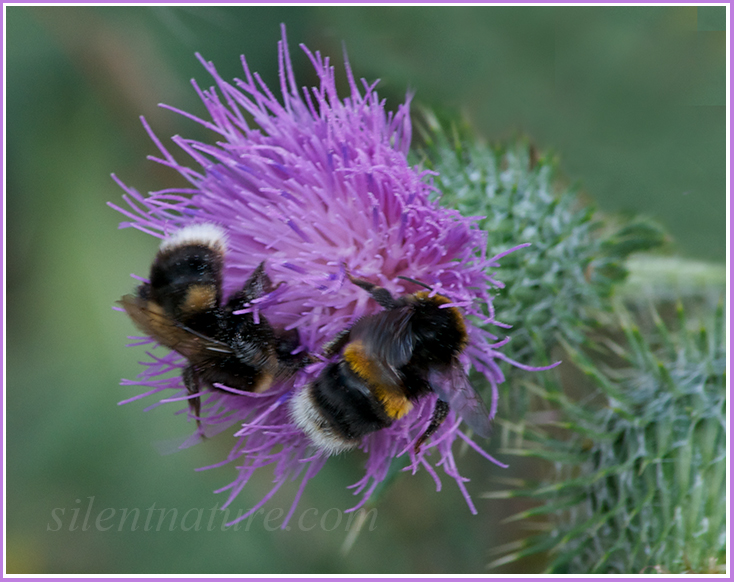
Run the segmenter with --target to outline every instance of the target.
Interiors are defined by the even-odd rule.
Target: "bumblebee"
[[[297,356],[291,355],[299,345],[298,331],[275,330],[261,314],[257,323],[251,313],[235,314],[249,303],[273,290],[273,286],[261,263],[238,291],[222,303],[222,274],[226,249],[224,232],[213,224],[200,224],[182,228],[162,244],[151,266],[149,282],[139,286],[135,295],[125,295],[119,302],[138,328],[164,346],[177,352],[189,361],[182,374],[187,393],[193,397],[189,400],[190,408],[200,425],[200,395],[203,389],[216,389],[216,382],[237,390],[260,393],[268,389],[275,380],[289,376],[301,365]]]
[[[456,306],[443,307],[451,302],[448,297],[431,293],[431,288],[411,279],[406,279],[429,290],[394,298],[387,289],[348,275],[350,281],[367,291],[384,310],[376,314],[362,317],[323,348],[326,358],[339,354],[339,358],[326,366],[317,379],[297,394],[291,401],[291,414],[294,421],[316,446],[331,455],[356,447],[365,435],[387,427],[407,414],[419,399],[434,392],[438,397],[429,425],[413,446],[417,454],[424,442],[437,430],[452,408],[481,436],[489,436],[489,414],[481,398],[470,384],[459,359],[468,342],[466,322]]]

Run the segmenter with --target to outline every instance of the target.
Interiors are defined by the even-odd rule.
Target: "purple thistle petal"
[[[472,324],[473,320],[508,328],[495,320],[490,288],[503,286],[490,273],[504,255],[528,245],[518,245],[491,258],[486,258],[486,234],[477,227],[477,220],[438,205],[431,177],[435,172],[410,167],[406,157],[411,141],[410,93],[395,112],[387,112],[372,83],[357,83],[344,56],[350,95],[340,100],[330,60],[301,46],[320,79],[317,87],[300,89],[295,80],[284,29],[278,52],[280,101],[242,59],[244,76],[230,84],[220,77],[213,64],[196,55],[216,84],[207,90],[192,84],[207,110],[208,120],[168,106],[163,106],[215,132],[221,141],[211,144],[178,137],[171,138],[199,167],[192,168],[179,164],[142,117],[143,126],[163,156],[152,160],[177,170],[192,187],[166,189],[144,196],[113,176],[123,190],[126,208],[109,205],[129,219],[119,227],[131,227],[164,239],[181,227],[206,221],[221,226],[229,235],[224,274],[224,296],[238,289],[262,261],[277,289],[237,312],[266,316],[275,327],[299,330],[303,351],[319,354],[321,346],[359,318],[380,310],[366,292],[347,281],[345,270],[386,287],[391,293],[409,293],[412,287],[399,276],[426,283],[466,313],[470,344],[461,361],[485,375],[492,389],[490,417],[497,411],[497,384],[505,380],[496,360],[519,365],[497,351],[508,341]],[[227,388],[202,394],[201,419],[204,434],[238,423],[238,443],[226,459],[205,469],[237,461],[238,478],[217,492],[229,491],[226,509],[257,470],[270,465],[274,471],[273,488],[259,503],[227,525],[243,520],[272,498],[285,481],[302,476],[298,491],[282,525],[285,529],[307,484],[326,462],[291,420],[287,401],[321,373],[325,360],[303,368],[292,380],[279,382],[260,395]],[[361,499],[349,512],[362,507],[386,476],[393,458],[409,453],[408,470],[426,469],[441,490],[438,466],[457,483],[472,512],[477,513],[453,458],[452,447],[458,437],[491,462],[504,467],[459,430],[461,420],[452,410],[443,424],[417,454],[411,449],[428,424],[436,399],[436,395],[421,399],[405,417],[363,439],[360,448],[367,453],[364,476],[350,487]],[[161,374],[185,368],[185,360],[173,353],[147,361],[137,380],[121,383],[153,388],[120,404],[171,390],[175,391],[157,404],[191,399],[178,376],[162,379]],[[202,435],[196,433],[187,443],[194,444]]]

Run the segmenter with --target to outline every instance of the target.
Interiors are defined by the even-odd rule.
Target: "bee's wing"
[[[232,348],[224,343],[199,333],[177,322],[168,316],[158,304],[132,295],[124,295],[118,303],[122,306],[138,328],[161,344],[179,353],[190,360],[201,359],[206,352],[233,353]]]
[[[407,364],[411,359],[415,342],[412,332],[411,321],[412,310],[408,308],[400,308],[380,312],[374,315],[360,319],[350,331],[350,342],[358,341],[362,343],[365,355],[380,373],[380,377],[374,379],[386,388],[394,387],[397,391],[402,384],[402,380],[396,371]]]
[[[358,339],[363,342],[372,358],[385,362],[390,367],[399,368],[407,364],[411,359],[415,343],[415,339],[412,333],[411,318],[412,310],[407,307],[383,311],[358,321],[352,329],[351,336],[352,341]]]
[[[458,361],[446,369],[432,369],[428,375],[428,381],[433,391],[444,401],[478,434],[483,437],[488,437],[491,429],[488,410],[481,397],[471,385],[467,376]]]

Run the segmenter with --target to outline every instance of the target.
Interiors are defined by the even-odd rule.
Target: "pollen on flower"
[[[176,170],[190,183],[190,188],[173,188],[143,195],[119,181],[127,207],[110,205],[128,218],[120,227],[133,227],[165,240],[175,240],[177,230],[192,224],[211,224],[200,235],[227,239],[223,283],[225,298],[238,291],[261,262],[275,289],[234,313],[252,312],[257,322],[263,315],[275,329],[298,330],[301,353],[321,354],[323,347],[360,318],[384,310],[364,290],[350,282],[348,274],[383,287],[397,298],[416,290],[404,277],[430,285],[432,292],[451,299],[445,307],[462,310],[469,343],[459,358],[463,370],[471,366],[485,376],[491,388],[489,416],[496,412],[497,386],[504,379],[496,360],[505,359],[499,350],[506,341],[485,330],[484,323],[507,328],[493,319],[491,289],[502,285],[491,277],[500,257],[485,257],[486,239],[474,220],[437,203],[430,172],[411,166],[406,159],[411,139],[410,94],[395,112],[387,112],[375,89],[376,83],[358,82],[345,62],[349,95],[339,98],[330,59],[301,45],[320,79],[315,88],[297,86],[284,33],[278,47],[281,93],[277,98],[241,58],[245,75],[231,84],[220,77],[213,64],[198,57],[215,82],[208,90],[193,84],[207,110],[207,120],[169,107],[218,134],[215,143],[204,143],[177,136],[171,140],[196,163],[192,168],[179,163],[143,120],[144,126],[162,154],[152,160]],[[262,393],[237,390],[220,383],[201,395],[201,420],[207,435],[237,425],[238,443],[227,458],[212,467],[236,461],[239,473],[234,482],[219,491],[229,493],[227,506],[261,467],[274,468],[274,486],[268,495],[239,520],[260,509],[286,481],[301,478],[301,484],[282,528],[286,527],[306,484],[328,460],[292,420],[290,401],[307,405],[304,391],[335,358],[317,357],[293,376],[275,381]],[[440,487],[436,466],[456,480],[472,511],[476,512],[454,461],[452,447],[457,437],[501,467],[462,431],[460,417],[453,411],[417,454],[411,446],[427,427],[438,396],[429,394],[398,414],[402,418],[358,441],[366,456],[365,475],[353,486],[361,507],[385,476],[394,457],[408,455],[407,471],[425,467]],[[184,369],[189,362],[175,351],[163,356],[150,356],[137,380],[123,383],[150,388],[133,399],[175,392],[156,404],[191,400],[179,377],[162,377],[172,370]]]

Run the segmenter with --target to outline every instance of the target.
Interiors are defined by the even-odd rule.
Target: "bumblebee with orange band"
[[[395,421],[405,416],[421,398],[433,393],[439,396],[428,428],[415,442],[415,452],[437,430],[452,408],[481,436],[489,436],[489,414],[482,400],[472,387],[458,359],[468,344],[466,324],[460,311],[456,306],[441,307],[452,302],[445,296],[424,291],[395,298],[387,290],[364,280],[348,275],[350,281],[367,291],[384,310],[376,314],[363,317],[324,347],[325,357],[341,354],[338,360],[327,365],[317,379],[294,397],[291,403],[292,418],[317,447],[329,454],[336,454],[356,447],[366,435],[389,426]],[[429,289],[426,285],[410,279],[405,279]]]

